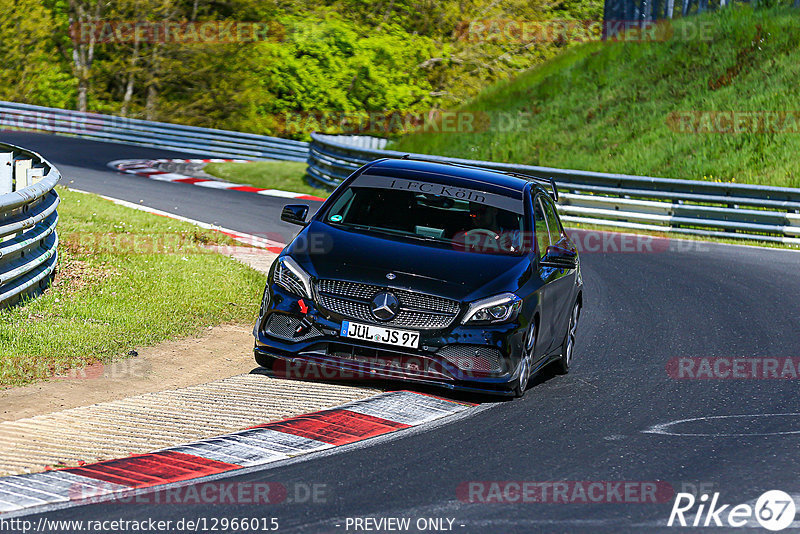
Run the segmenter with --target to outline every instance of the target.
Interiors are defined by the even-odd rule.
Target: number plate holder
[[[357,339],[387,345],[418,349],[420,338],[419,332],[389,328],[373,325],[369,325],[347,321],[343,321],[339,336],[346,338]]]

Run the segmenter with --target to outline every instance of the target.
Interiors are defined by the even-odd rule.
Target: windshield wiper
[[[334,223],[340,226],[379,233],[384,233],[390,235],[394,235],[402,237],[407,237],[430,242],[445,243],[449,243],[450,241],[445,239],[422,235],[417,234],[394,229],[375,227],[367,225],[350,223]]]

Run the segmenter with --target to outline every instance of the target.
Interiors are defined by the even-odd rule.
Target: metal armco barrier
[[[58,195],[54,189],[61,177],[56,168],[36,153],[11,145],[0,143],[0,307],[11,305],[25,296],[34,294],[48,287],[56,268],[58,239],[56,234]]]
[[[469,165],[555,179],[560,190],[559,209],[565,222],[579,223],[710,237],[800,244],[800,189],[728,183],[658,178],[582,171],[462,159],[410,153],[410,157]],[[308,176],[313,183],[331,189],[364,163],[384,157],[402,157],[407,153],[354,146],[347,136],[312,134],[308,163]]]
[[[68,135],[94,140],[153,147],[213,157],[259,159],[275,159],[297,161],[307,161],[309,143],[254,134],[126,118],[116,116],[82,112],[0,101],[0,128],[14,128],[22,130],[39,131]]]
[[[452,162],[555,179],[561,192],[559,208],[564,221],[689,235],[800,244],[800,189],[624,175],[452,158],[431,155],[411,154],[410,156],[436,161]],[[308,161],[308,178],[313,184],[332,189],[357,168],[367,162],[384,157],[402,157],[406,153],[384,150],[385,140],[371,137],[312,134],[312,143],[308,143],[252,134],[132,119],[0,101],[0,127],[49,132],[98,140],[161,148],[214,157]],[[0,192],[4,185],[0,177]]]

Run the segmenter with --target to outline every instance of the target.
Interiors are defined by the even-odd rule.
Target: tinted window
[[[376,184],[372,176],[364,187],[358,180],[338,197],[324,216],[325,223],[361,231],[404,237],[430,243],[438,242],[469,251],[486,253],[517,254],[522,253],[523,237],[526,229],[522,200],[509,197],[498,198],[494,195],[478,191],[447,187],[446,194],[436,194],[439,186],[422,189],[431,192],[385,187]],[[416,189],[421,182],[410,182]],[[463,195],[463,199],[454,195]]]
[[[542,198],[549,234],[549,240],[551,245],[555,245],[561,240],[562,234],[562,229],[556,213],[555,207],[549,199]]]
[[[534,201],[534,214],[535,236],[537,248],[539,255],[543,256],[549,243],[548,227],[545,218],[544,211],[541,205],[541,201],[538,196]]]

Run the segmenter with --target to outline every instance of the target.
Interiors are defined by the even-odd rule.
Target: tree
[[[51,11],[35,0],[0,0],[0,13],[5,14],[0,19],[0,55],[3,59],[0,71],[0,99],[24,102],[47,106],[64,107],[71,107],[74,96],[72,77],[68,67],[57,52],[53,29],[57,24]]]
[[[73,40],[72,55],[73,70],[77,81],[77,109],[82,112],[87,112],[87,103],[91,80],[91,71],[95,52],[96,36],[94,31],[85,31],[83,27],[91,27],[92,23],[98,23],[101,19],[104,1],[100,0],[69,0],[69,18],[70,28],[78,32],[78,38]],[[89,37],[84,39],[84,35]]]

